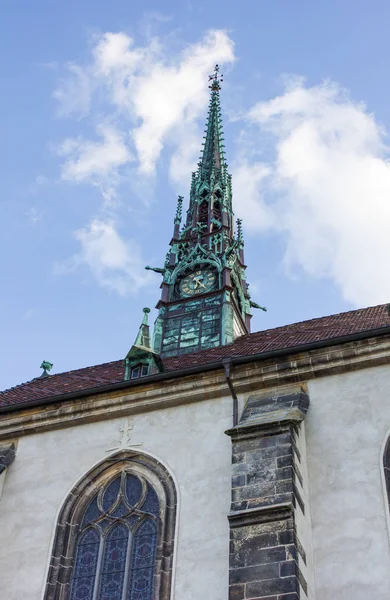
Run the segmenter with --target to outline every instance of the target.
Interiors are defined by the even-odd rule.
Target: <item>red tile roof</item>
[[[201,366],[220,361],[224,357],[236,358],[285,349],[346,336],[390,326],[390,316],[387,304],[371,307],[310,320],[250,334],[238,338],[234,343],[178,357],[167,358],[163,360],[165,371],[172,372],[186,368]],[[81,392],[122,382],[124,378],[124,360],[112,362],[58,374],[43,378],[39,377],[10,389],[0,392],[0,407],[20,405],[34,401],[50,401],[63,394]]]

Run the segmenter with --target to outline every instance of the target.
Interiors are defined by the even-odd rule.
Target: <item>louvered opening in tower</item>
[[[199,222],[205,224],[209,223],[208,222],[208,203],[205,201],[204,201],[200,204],[199,211]]]

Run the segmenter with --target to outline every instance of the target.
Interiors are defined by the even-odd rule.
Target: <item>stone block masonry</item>
[[[300,424],[305,417],[309,404],[309,397],[300,390],[273,395],[257,395],[249,397],[238,425],[226,432],[232,438],[232,494],[231,511],[228,516],[230,528],[229,600],[263,599],[272,600],[295,600],[307,593],[307,585],[300,568],[300,562],[306,562],[305,552],[299,540],[295,510],[306,511],[300,490],[302,483],[302,476],[299,469],[300,455],[296,442]]]

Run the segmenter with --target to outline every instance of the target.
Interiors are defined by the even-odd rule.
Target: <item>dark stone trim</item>
[[[306,553],[304,549],[299,540],[298,536],[296,536],[295,539],[297,547],[298,552],[302,559],[305,565],[307,564],[307,560]]]
[[[383,464],[385,480],[387,495],[387,499],[389,510],[390,512],[390,435],[386,443],[385,449],[383,455]]]
[[[292,517],[293,511],[293,506],[290,502],[286,502],[269,506],[263,506],[242,511],[236,511],[228,514],[228,518],[231,528],[240,527],[262,523],[272,522],[276,520],[281,521]]]
[[[228,515],[230,532],[229,600],[299,600],[301,591],[307,592],[307,584],[299,568],[298,560],[306,560],[305,552],[298,540],[295,523],[295,511],[300,509],[304,513],[305,507],[298,488],[304,483],[298,464],[302,461],[297,446],[300,423],[305,417],[309,404],[309,397],[301,390],[297,389],[294,393],[283,393],[274,396],[256,395],[249,397],[238,425],[225,432],[232,439],[232,498],[231,511]]]
[[[301,509],[302,513],[305,514],[305,505],[301,496],[294,482],[293,483],[293,497],[296,501]],[[295,504],[294,502],[294,506],[295,508]]]
[[[255,439],[261,436],[267,436],[276,435],[290,430],[290,427],[297,421],[288,419],[282,422],[272,423],[258,423],[251,425],[237,426],[233,428],[226,430],[225,434],[236,440],[244,440]],[[300,417],[298,421],[302,421],[304,417]]]
[[[77,483],[68,496],[64,503],[58,518],[48,575],[44,600],[68,600],[69,596],[71,577],[75,553],[76,536],[87,504],[98,489],[125,469],[142,469],[144,479],[152,478],[152,474],[159,480],[163,488],[163,493],[159,495],[161,506],[162,506],[155,568],[154,597],[160,600],[169,600],[171,593],[175,528],[176,521],[177,497],[175,485],[171,476],[164,466],[158,461],[148,455],[130,450],[124,450],[110,457],[92,469],[82,480]],[[150,481],[156,492],[156,486]]]
[[[0,446],[0,475],[14,460],[16,455],[16,451],[15,444],[13,443],[6,446]]]

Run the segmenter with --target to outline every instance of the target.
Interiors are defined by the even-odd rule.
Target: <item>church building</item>
[[[43,361],[41,376],[0,393],[0,600],[372,600],[390,600],[389,498],[390,486],[390,304],[366,308],[251,333],[251,311],[263,308],[251,299],[246,276],[242,223],[233,219],[233,183],[225,160],[220,102],[220,76],[217,67],[210,79],[210,99],[203,149],[190,186],[189,202],[179,196],[168,253],[161,267],[145,267],[161,274],[161,294],[152,333],[146,307],[137,336],[123,360],[51,375],[51,363]]]

